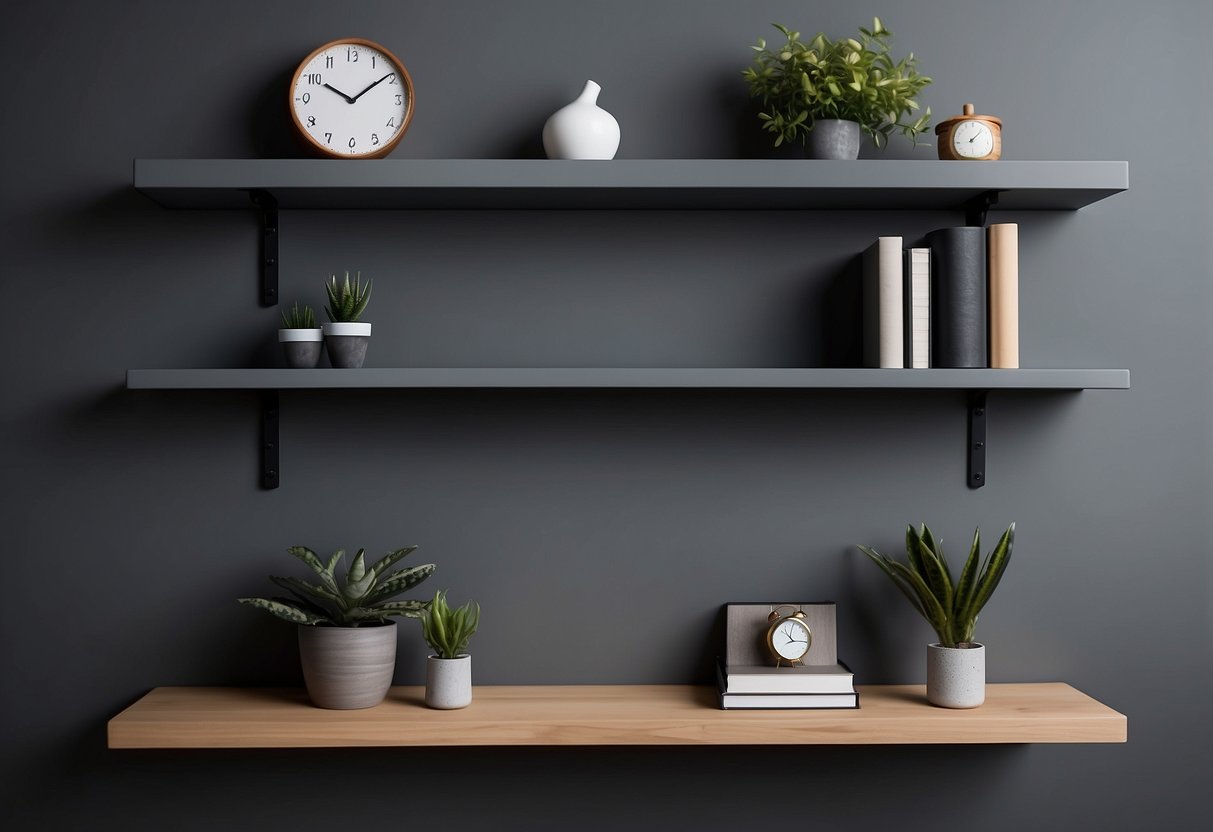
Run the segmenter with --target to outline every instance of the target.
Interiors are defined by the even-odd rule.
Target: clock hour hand
[[[394,74],[395,73],[389,73],[369,85],[352,98],[348,99],[350,103],[354,103],[359,98],[367,92]]]
[[[356,98],[352,98],[334,87],[330,84],[324,82],[323,86],[329,89],[344,99],[347,103],[352,104],[356,102]]]

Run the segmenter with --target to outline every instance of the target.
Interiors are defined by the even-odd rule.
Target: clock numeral
[[[315,116],[308,116],[308,126],[313,128],[316,124],[316,120]]]
[[[321,73],[309,73],[307,76],[307,83],[310,85],[323,85],[322,77]]]
[[[388,76],[388,81],[389,85],[394,85],[398,82],[396,76],[394,73]]]
[[[380,142],[376,133],[372,133],[371,138],[373,146],[378,146]]]
[[[332,135],[334,135],[330,132],[327,132],[323,135],[325,135],[325,139],[326,143],[331,143]]]
[[[385,126],[395,128],[395,122],[394,117],[390,117]]]
[[[372,68],[376,68],[376,56],[372,55]]]
[[[300,97],[296,99],[302,101],[302,103],[306,105],[310,102],[310,93],[304,92]]]
[[[349,148],[353,149],[355,147],[356,143],[355,138],[351,137],[348,144]]]
[[[333,62],[334,60],[332,56],[325,56],[325,68],[330,70],[333,66]]]
[[[395,103],[398,107],[403,104],[403,94],[395,94]]]
[[[359,56],[358,50],[353,48],[347,47],[347,62],[358,62]]]

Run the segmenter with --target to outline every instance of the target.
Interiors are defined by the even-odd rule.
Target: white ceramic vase
[[[617,152],[620,140],[620,130],[617,120],[610,114],[596,105],[601,88],[595,81],[589,80],[578,98],[552,115],[545,124],[542,135],[545,152],[549,159],[578,160],[611,160]]]
[[[341,627],[314,625],[298,625],[298,634],[301,662],[309,697],[317,707],[330,709],[359,709],[373,707],[382,701],[392,681],[397,647],[397,626],[394,621],[385,624],[356,627]]]
[[[472,700],[471,667],[471,655],[463,654],[451,660],[430,655],[427,660],[425,699],[427,706],[438,709],[458,709],[468,706]]]
[[[941,707],[954,708],[974,708],[984,704],[985,686],[985,646],[975,643],[970,647],[949,648],[935,643],[928,645],[927,686],[927,698],[930,703]]]

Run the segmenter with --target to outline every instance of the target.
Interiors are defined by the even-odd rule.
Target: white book
[[[931,274],[930,249],[925,247],[905,248],[904,290],[905,328],[905,366],[909,368],[930,368],[930,288]]]
[[[721,709],[821,709],[854,708],[858,707],[858,697],[856,693],[846,694],[738,694],[720,693]]]
[[[720,681],[724,693],[753,694],[795,693],[800,694],[845,694],[854,692],[854,674],[842,663],[824,665],[804,665],[776,667],[768,665],[726,666]]]
[[[864,365],[868,367],[893,368],[904,368],[903,241],[902,236],[882,236],[865,251],[862,257],[863,284],[862,288]]]

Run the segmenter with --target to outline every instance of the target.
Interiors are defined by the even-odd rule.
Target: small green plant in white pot
[[[1013,547],[1015,527],[1013,522],[1002,535],[993,550],[982,559],[980,555],[980,529],[976,530],[967,559],[958,577],[954,578],[939,542],[924,523],[918,530],[908,525],[906,533],[906,562],[900,562],[862,544],[857,547],[888,576],[935,631],[940,641],[928,647],[927,698],[934,705],[956,708],[971,708],[983,705],[985,688],[985,647],[973,639],[977,618],[997,587],[1009,563]]]
[[[368,566],[365,561],[365,550],[359,549],[347,570],[339,571],[345,550],[338,550],[325,561],[307,547],[289,547],[288,552],[306,564],[319,579],[319,584],[292,577],[271,576],[269,580],[288,591],[291,597],[248,597],[237,600],[297,625],[301,660],[308,694],[317,707],[333,709],[361,709],[380,704],[390,686],[394,672],[397,642],[397,629],[394,617],[421,619],[428,603],[421,600],[391,600],[422,582],[436,570],[433,563],[393,570],[397,563],[418,548],[414,545],[395,550]]]
[[[278,340],[282,345],[287,366],[294,369],[314,368],[318,365],[323,349],[323,332],[316,322],[315,314],[311,307],[306,305],[302,307],[296,302],[291,309],[281,313],[283,328],[278,329]]]
[[[479,627],[480,606],[470,601],[458,608],[448,606],[444,592],[438,591],[421,616],[423,637],[434,652],[427,660],[425,701],[428,706],[439,709],[456,709],[465,707],[472,702],[471,657],[467,652],[469,640]]]
[[[915,117],[920,105],[916,98],[933,80],[918,73],[913,52],[897,61],[890,55],[891,32],[875,17],[871,28],[860,27],[859,38],[831,39],[821,32],[805,43],[799,33],[776,23],[786,42],[769,46],[762,38],[754,49],[754,64],[742,71],[752,97],[760,99],[762,128],[774,136],[774,147],[797,141],[804,143],[809,159],[856,159],[859,153],[860,132],[867,134],[878,148],[884,147],[893,132],[900,132],[917,145],[917,136],[929,128],[930,109]]]
[[[330,321],[323,325],[325,344],[332,366],[336,368],[359,368],[363,366],[371,333],[371,324],[359,320],[368,305],[371,294],[372,280],[363,284],[359,272],[352,281],[348,270],[341,282],[336,275],[331,275],[325,287],[328,301],[325,309]]]

